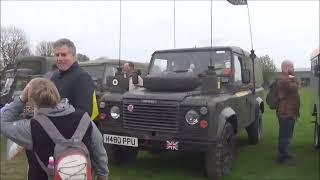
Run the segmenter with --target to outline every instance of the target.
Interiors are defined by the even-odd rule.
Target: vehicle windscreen
[[[16,82],[15,91],[22,91],[31,79],[30,77],[18,77],[17,81]]]
[[[12,85],[14,81],[14,78],[13,77],[10,77],[6,78],[5,84],[2,90],[3,93],[7,92],[11,89],[10,88]]]
[[[96,65],[92,66],[93,65],[89,66],[82,66],[83,69],[88,72],[91,77],[96,80],[99,79],[103,80],[104,85],[106,82],[106,78],[108,76],[114,76],[115,74],[115,68],[112,66],[107,66],[107,67],[104,65]],[[106,73],[106,77],[105,76],[104,73]]]
[[[318,63],[319,65],[320,61],[319,56],[317,56],[312,59],[311,60],[311,70],[314,75],[316,74],[314,66],[315,67]]]
[[[82,66],[83,69],[88,72],[91,77],[94,78],[98,79],[102,79],[104,75],[104,68],[106,68],[102,65],[100,66]]]
[[[41,74],[42,70],[41,72],[41,62],[39,61],[35,61],[29,60],[31,61],[23,61],[19,62],[18,67],[18,69],[24,68],[25,69],[31,69],[33,70],[35,74]]]
[[[107,66],[106,69],[106,76],[115,76],[116,70],[117,69],[113,66]]]
[[[223,75],[227,70],[231,71],[231,52],[228,50],[214,50],[212,51],[204,51],[182,52],[174,52],[158,53],[154,55],[151,64],[149,71],[149,75],[155,75],[163,73],[178,73],[191,72],[197,74],[201,74],[207,70],[210,63],[210,58],[212,58],[212,63],[215,67],[217,75]]]

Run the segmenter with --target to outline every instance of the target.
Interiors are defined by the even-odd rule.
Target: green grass
[[[264,129],[262,142],[258,145],[251,145],[247,144],[247,137],[245,132],[240,133],[237,139],[236,161],[229,175],[221,179],[226,180],[317,180],[320,178],[319,169],[319,150],[313,149],[313,130],[314,126],[310,123],[312,119],[310,106],[311,102],[311,91],[305,90],[301,92],[301,117],[296,123],[293,140],[290,146],[290,150],[295,157],[296,164],[289,166],[280,165],[275,162],[277,154],[278,124],[274,111],[269,110],[266,106],[263,123]],[[158,155],[152,155],[146,152],[140,152],[137,160],[132,165],[118,166],[110,165],[110,180],[202,180],[206,179],[202,156],[197,154],[188,155],[184,155],[172,153],[166,153]],[[9,180],[13,180],[26,179],[27,165],[25,156],[21,155],[16,161],[7,161],[5,158],[5,142],[2,137],[1,148],[1,174],[0,179]]]

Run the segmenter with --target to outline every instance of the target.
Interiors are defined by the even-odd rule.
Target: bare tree
[[[53,45],[54,42],[48,41],[42,41],[36,46],[36,50],[35,54],[41,56],[54,56]]]
[[[89,57],[83,54],[77,53],[76,57],[77,61],[82,62],[88,61],[91,59]]]
[[[9,65],[13,65],[17,56],[19,56],[30,55],[30,50],[28,46],[29,43],[27,37],[26,33],[21,29],[14,27],[1,27],[1,41],[0,45],[1,53],[1,58],[3,61],[4,67],[5,67]]]
[[[263,68],[263,75],[264,83],[267,87],[269,85],[270,81],[272,81],[274,78],[276,70],[276,67],[274,63],[273,59],[272,59],[267,55],[263,55],[265,56],[258,57],[257,60],[258,61],[262,64]]]

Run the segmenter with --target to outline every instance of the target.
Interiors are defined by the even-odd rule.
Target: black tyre
[[[108,161],[113,164],[119,164],[117,165],[124,164],[125,164],[133,162],[135,160],[138,153],[138,149],[136,148],[126,147],[110,144],[105,145],[108,157]]]
[[[207,175],[209,180],[219,180],[221,176],[227,175],[230,171],[234,160],[235,148],[235,134],[231,124],[230,123],[226,123],[223,130],[221,139],[220,140],[217,145],[214,146],[210,148],[209,149],[206,154],[205,158],[205,162]]]
[[[320,123],[319,125],[316,121],[315,123],[314,132],[314,146],[319,149],[320,149]]]
[[[255,121],[250,124],[246,129],[248,136],[248,140],[250,144],[259,144],[262,138],[262,115],[261,111],[258,111],[258,115],[257,113]]]

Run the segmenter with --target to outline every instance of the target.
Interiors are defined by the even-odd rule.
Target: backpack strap
[[[56,127],[49,118],[44,115],[40,114],[38,114],[34,116],[34,119],[37,120],[42,127],[54,143],[60,142],[64,140],[66,140],[65,139]]]
[[[85,112],[80,121],[76,130],[71,139],[75,141],[82,141],[83,138],[88,128],[91,123],[91,119],[87,112]]]
[[[41,167],[45,172],[47,174],[48,178],[50,174],[49,169],[41,160],[37,153],[34,151],[33,152],[38,162]]]

